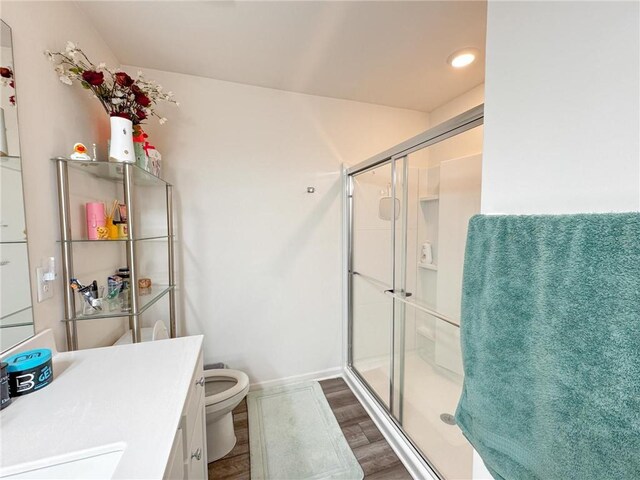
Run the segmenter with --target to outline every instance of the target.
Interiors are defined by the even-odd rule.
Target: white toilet
[[[249,389],[249,378],[244,372],[230,369],[213,369],[204,371],[205,382],[205,396],[207,440],[207,461],[211,462],[223,457],[232,450],[236,443],[236,439],[233,422],[232,411],[242,400],[246,395]]]

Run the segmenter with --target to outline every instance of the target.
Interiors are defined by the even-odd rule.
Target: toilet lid
[[[249,384],[248,376],[243,372],[230,369],[212,369],[204,371],[205,382],[205,405],[210,405],[218,403],[228,399],[240,393],[244,390],[248,388]]]

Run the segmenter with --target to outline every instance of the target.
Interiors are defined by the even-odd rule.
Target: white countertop
[[[71,352],[59,353],[53,357],[54,381],[42,390],[25,396],[14,398],[11,405],[0,412],[0,468],[4,469],[15,465],[113,444],[123,444],[124,452],[112,478],[129,479],[162,478],[164,472],[203,341],[202,335]]]

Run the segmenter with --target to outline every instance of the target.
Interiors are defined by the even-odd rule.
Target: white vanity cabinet
[[[164,478],[168,480],[179,480],[183,479],[196,480],[203,480],[207,478],[206,438],[206,418],[204,401],[205,381],[203,373],[203,362],[201,353],[198,360],[186,399],[180,423],[180,428],[178,428]]]
[[[54,381],[40,391],[14,398],[11,404],[0,412],[2,431],[0,438],[0,478],[83,479],[89,478],[178,480],[207,478],[205,384],[203,373],[202,335],[70,352],[56,352],[51,330],[46,330],[4,355],[35,348],[50,348],[53,352]]]

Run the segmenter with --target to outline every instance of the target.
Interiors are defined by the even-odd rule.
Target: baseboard
[[[285,385],[288,385],[305,381],[315,380],[317,381],[336,377],[343,376],[343,369],[339,367],[298,375],[277,379],[253,383],[250,386],[250,390],[260,390],[266,388]]]
[[[405,436],[398,426],[391,420],[387,411],[383,409],[380,405],[365,388],[360,379],[356,376],[347,368],[343,372],[343,376],[345,380],[398,457],[414,479],[427,480],[439,480],[439,478]]]

